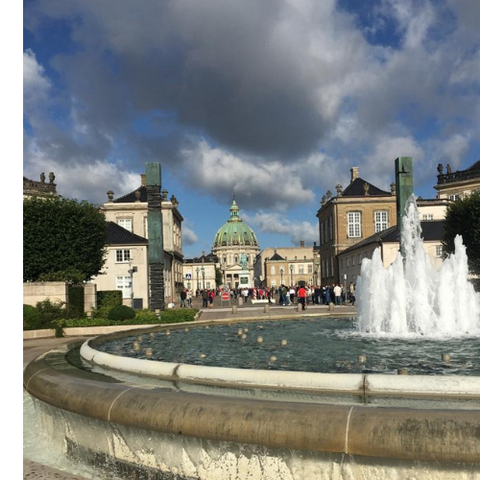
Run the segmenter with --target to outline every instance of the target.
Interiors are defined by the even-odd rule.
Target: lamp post
[[[197,291],[200,290],[200,284],[199,277],[200,267],[197,266],[196,270],[197,276]]]
[[[201,270],[203,282],[203,289],[205,289],[205,269],[202,265]]]
[[[293,286],[294,285],[293,280],[293,273],[294,265],[292,264],[290,264],[289,267],[291,275],[291,286]]]
[[[281,282],[281,286],[283,283],[283,279],[284,269],[282,266],[280,269]]]

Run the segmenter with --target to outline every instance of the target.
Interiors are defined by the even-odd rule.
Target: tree
[[[223,278],[222,271],[217,267],[215,267],[215,278],[216,286],[218,287],[222,285],[223,283]]]
[[[480,274],[480,192],[477,191],[466,197],[450,204],[447,209],[445,220],[445,229],[443,245],[444,254],[446,255],[454,252],[454,240],[457,234],[462,236],[464,245],[465,245],[469,262],[469,268],[472,273]]]
[[[60,280],[73,282],[88,281],[100,272],[105,262],[105,258],[107,238],[107,223],[104,216],[97,207],[85,201],[79,202],[74,200],[58,197],[50,199],[32,197],[24,200],[23,207],[23,234],[24,239],[23,256],[23,281],[33,281]]]

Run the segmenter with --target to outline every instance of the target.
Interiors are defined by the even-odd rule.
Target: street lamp
[[[281,281],[281,285],[283,285],[283,279],[284,269],[282,266],[280,269]]]
[[[201,270],[203,282],[203,289],[205,289],[205,269],[202,265]]]
[[[290,264],[289,267],[291,275],[291,286],[293,286],[294,285],[293,280],[293,273],[294,265],[292,264]]]
[[[199,277],[200,267],[197,266],[196,270],[197,276],[197,291],[200,290],[200,284]]]

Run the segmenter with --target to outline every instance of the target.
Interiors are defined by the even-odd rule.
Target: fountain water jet
[[[394,263],[385,269],[382,262],[379,249],[375,250],[371,259],[364,259],[357,282],[358,331],[364,334],[371,334],[381,336],[418,336],[435,337],[478,336],[480,332],[480,295],[475,292],[473,286],[468,280],[468,261],[465,247],[459,234],[455,239],[455,253],[446,258],[439,270],[434,267],[424,249],[417,205],[413,194],[406,203],[406,215],[402,218],[401,241],[405,255],[398,254]]]

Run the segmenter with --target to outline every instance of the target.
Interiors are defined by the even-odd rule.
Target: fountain
[[[456,249],[439,272],[431,268],[423,251],[414,197],[409,202],[402,234],[406,255],[384,270],[377,252],[363,263],[357,290],[359,308],[358,330],[340,335],[338,346],[327,347],[327,339],[346,321],[340,313],[325,311],[317,320],[273,322],[198,321],[187,330],[183,325],[170,325],[105,335],[47,352],[28,365],[24,373],[24,389],[31,394],[48,447],[77,462],[94,464],[98,478],[113,478],[229,480],[251,478],[270,480],[339,479],[480,479],[480,377],[475,369],[467,377],[465,367],[458,376],[449,374],[459,357],[441,349],[437,354],[442,370],[414,375],[402,368],[370,368],[375,352],[364,350],[364,339],[379,343],[392,337],[405,339],[377,355],[381,360],[391,349],[400,351],[409,340],[415,353],[428,337],[441,337],[463,349],[469,341],[470,357],[478,357],[479,322],[478,299],[467,282],[466,255],[460,237],[455,242]],[[294,347],[300,345],[311,353],[332,359],[340,344],[346,347],[334,370],[315,366],[312,356],[297,360]],[[227,360],[245,360],[245,351],[257,355],[251,364],[227,364]],[[296,326],[297,337],[283,326]],[[363,345],[359,350],[353,347],[355,339]],[[323,324],[331,324],[330,330],[320,330]],[[220,353],[222,341],[227,347]]]
[[[367,334],[389,336],[414,337],[418,336],[436,338],[459,336],[467,336],[480,337],[480,300],[472,285],[468,280],[468,261],[465,247],[459,234],[455,239],[455,253],[446,258],[439,270],[433,267],[423,245],[421,229],[415,197],[413,194],[408,200],[406,207],[407,214],[402,218],[401,242],[405,247],[405,257],[399,253],[394,263],[385,270],[380,257],[380,250],[376,249],[371,259],[366,258],[362,261],[361,272],[356,285],[358,300],[358,327],[360,332]]]

